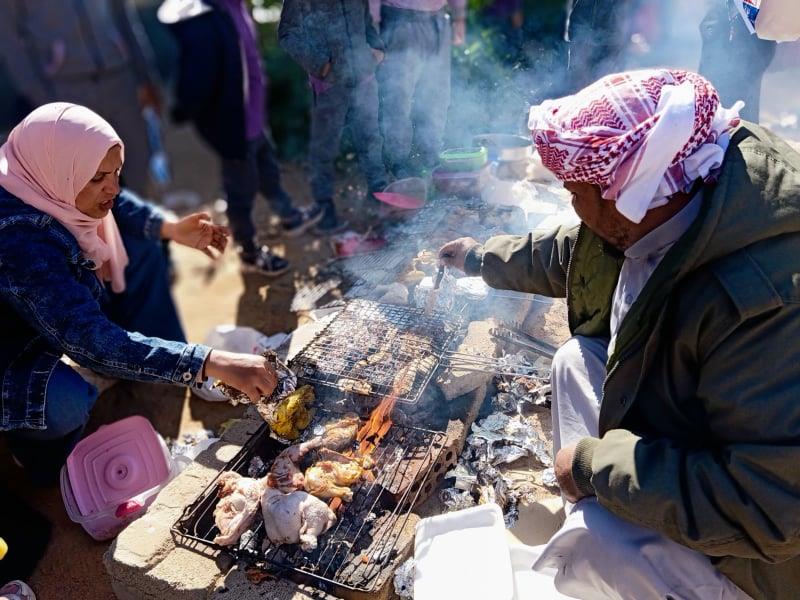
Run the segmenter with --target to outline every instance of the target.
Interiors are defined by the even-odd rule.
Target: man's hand
[[[439,259],[444,265],[458,269],[463,271],[467,253],[473,248],[480,245],[477,241],[470,237],[462,237],[447,243],[439,251]]]
[[[150,107],[160,116],[162,107],[160,91],[153,83],[146,83],[140,85],[137,89],[137,95],[139,104],[141,108]]]
[[[464,18],[454,19],[452,26],[453,38],[452,42],[454,46],[461,46],[465,44],[466,38],[466,22]]]
[[[320,73],[320,77],[321,79],[325,79],[328,75],[330,72],[332,67],[332,63],[330,61],[325,64]]]
[[[162,228],[162,238],[174,241],[182,245],[200,250],[212,259],[216,258],[211,251],[211,247],[222,253],[226,248],[231,231],[226,227],[215,225],[208,213],[201,212],[190,215],[176,222],[164,222]]]
[[[269,396],[275,388],[278,380],[277,375],[272,365],[264,357],[256,355],[234,353],[218,350],[212,350],[207,357],[204,369],[204,374],[224,382],[246,394],[254,404],[260,401],[262,396]]]
[[[578,489],[573,478],[572,471],[572,466],[577,444],[572,444],[560,449],[555,459],[554,469],[558,484],[565,499],[570,502],[575,503],[585,496]]]
[[[376,63],[377,64],[378,64],[382,63],[385,57],[385,54],[383,50],[372,48],[371,50]]]

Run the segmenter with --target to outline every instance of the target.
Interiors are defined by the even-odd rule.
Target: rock
[[[461,370],[455,366],[444,370],[437,380],[437,384],[446,399],[451,400],[468,393],[490,382],[493,376],[493,372],[473,366],[473,370]],[[490,357],[496,357],[498,353],[498,345],[490,333],[491,329],[496,326],[492,320],[478,321],[470,323],[466,336],[456,352],[466,354]],[[457,366],[459,358],[453,359]]]
[[[531,303],[531,309],[525,318],[521,329],[532,336],[557,348],[567,341],[571,336],[568,324],[566,302],[560,299],[554,299],[551,304],[536,302]]]

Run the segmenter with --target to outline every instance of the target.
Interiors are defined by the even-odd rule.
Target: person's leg
[[[291,198],[282,185],[280,168],[277,158],[276,150],[269,131],[265,131],[255,142],[254,149],[259,190],[269,204],[272,211],[283,220],[292,218],[298,212],[293,207]]]
[[[328,89],[314,91],[311,112],[311,128],[309,148],[310,175],[312,196],[314,200],[322,209],[324,214],[318,228],[323,231],[333,231],[339,226],[333,202],[335,175],[335,160],[340,151],[341,139],[349,108],[351,96],[351,89],[340,86],[335,86]]]
[[[755,122],[759,122],[761,85],[764,73],[775,55],[777,44],[750,34],[735,8],[731,11],[726,0],[714,0],[700,25],[702,44],[699,73],[708,79],[714,85],[724,106],[730,106],[739,99],[745,101],[745,106],[741,113],[742,118]]]
[[[551,378],[552,390],[552,416],[554,455],[563,447],[575,442],[584,437],[598,435],[600,403],[602,398],[602,388],[606,375],[606,371],[608,340],[576,336],[560,347],[553,358]]]
[[[370,193],[379,192],[385,188],[387,182],[386,171],[383,161],[383,143],[379,128],[378,95],[378,85],[375,78],[371,77],[357,85],[353,92],[352,100],[348,120],[353,139],[357,152],[361,169],[366,179],[368,187]]]
[[[48,380],[45,404],[45,421],[47,428],[43,430],[21,429],[7,432],[7,438],[10,450],[14,456],[26,470],[33,481],[40,484],[48,484],[57,481],[58,474],[67,457],[79,440],[98,396],[97,388],[85,381],[76,371],[59,361]]]
[[[123,239],[130,263],[125,269],[126,289],[122,294],[110,293],[110,299],[105,311],[111,320],[126,330],[135,331],[147,336],[156,337],[172,341],[187,341],[185,336],[170,289],[168,262],[165,250],[161,242],[125,235]]]
[[[241,247],[243,255],[257,252],[256,232],[252,216],[253,206],[258,187],[258,176],[254,153],[254,147],[253,143],[249,143],[245,158],[239,159],[223,158],[221,164],[223,186],[227,201],[227,214],[233,239]]]
[[[450,103],[452,30],[449,18],[441,14],[436,20],[432,19],[419,34],[424,36],[424,47],[430,50],[424,59],[421,74],[416,87],[412,118],[414,125],[414,146],[419,153],[422,166],[429,170],[436,166],[441,149]]]
[[[388,10],[385,6],[382,14],[381,33],[385,46],[385,57],[377,72],[380,94],[380,125],[383,138],[383,151],[387,167],[392,174],[399,178],[411,175],[408,170],[413,138],[413,125],[411,115],[414,94],[420,75],[422,65],[416,32],[417,24],[408,21]]]

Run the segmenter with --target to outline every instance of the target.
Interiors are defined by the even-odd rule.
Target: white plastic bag
[[[215,349],[233,352],[253,354],[260,354],[269,349],[277,349],[289,336],[285,333],[279,333],[271,336],[267,336],[252,328],[232,325],[220,325],[213,328],[207,335],[204,343]],[[228,401],[221,391],[213,387],[216,380],[209,377],[204,383],[202,387],[194,390],[195,394],[207,401]]]

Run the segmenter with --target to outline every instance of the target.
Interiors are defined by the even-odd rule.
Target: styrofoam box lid
[[[82,515],[87,516],[120,504],[145,491],[161,484],[170,476],[170,465],[161,440],[148,420],[140,416],[133,416],[105,426],[79,442],[67,459],[67,469],[74,498]]]

